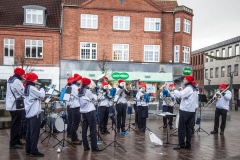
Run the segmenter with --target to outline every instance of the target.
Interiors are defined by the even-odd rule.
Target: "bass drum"
[[[64,123],[64,121],[62,117],[60,116],[63,114],[59,113],[61,114],[52,113],[48,118],[48,125],[49,129],[50,127],[54,127],[52,128],[54,132],[63,132],[64,130],[64,124],[65,125],[65,131],[67,128],[67,124],[65,124]]]

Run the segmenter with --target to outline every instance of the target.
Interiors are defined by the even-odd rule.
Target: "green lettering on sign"
[[[123,73],[115,72],[112,74],[112,78],[115,79],[128,79],[129,77],[128,73],[122,72]]]

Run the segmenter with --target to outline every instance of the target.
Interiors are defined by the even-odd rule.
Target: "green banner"
[[[121,73],[117,72],[113,72],[112,74],[112,78],[115,79],[124,79],[124,80],[129,78],[129,74],[124,72]]]

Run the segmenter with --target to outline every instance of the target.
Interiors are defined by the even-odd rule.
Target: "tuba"
[[[169,90],[168,91],[167,87],[165,83],[160,89],[161,90],[160,97],[163,101],[165,101],[167,105],[172,107],[173,106],[175,105],[176,101],[176,100]],[[167,92],[167,96],[166,94]]]

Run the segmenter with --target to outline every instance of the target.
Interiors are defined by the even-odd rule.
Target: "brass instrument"
[[[165,101],[168,106],[174,106],[176,102],[175,98],[174,97],[170,91],[168,90],[167,85],[168,84],[164,84],[164,85],[160,87],[160,93],[161,91],[160,96],[160,98],[164,101]],[[162,92],[164,89],[167,90],[170,96],[171,97],[164,97],[162,93]]]
[[[208,104],[204,104],[206,105],[202,108],[205,109],[206,109],[210,107],[217,99],[222,97],[222,93],[226,91],[227,90],[229,90],[227,89],[231,86],[228,86],[227,88],[221,92],[217,92],[215,95],[217,96],[215,96],[210,100],[206,103]]]

